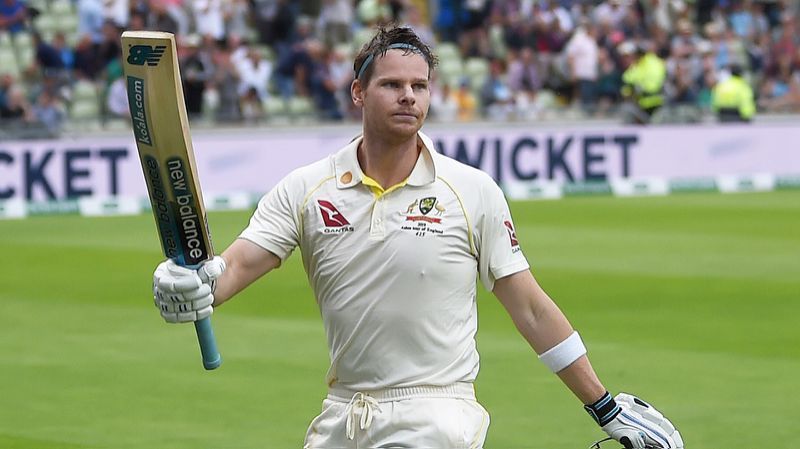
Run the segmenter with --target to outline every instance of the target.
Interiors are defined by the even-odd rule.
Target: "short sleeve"
[[[478,234],[478,265],[480,279],[486,289],[491,291],[497,279],[525,270],[529,269],[529,265],[521,249],[508,205],[501,189],[493,182],[482,190],[482,203],[483,209],[476,228]]]
[[[271,252],[284,261],[290,256],[294,248],[298,246],[300,233],[298,212],[299,208],[296,198],[302,196],[302,192],[296,192],[297,188],[293,188],[290,174],[290,177],[285,178],[260,200],[256,210],[251,217],[249,224],[238,237],[248,240]]]

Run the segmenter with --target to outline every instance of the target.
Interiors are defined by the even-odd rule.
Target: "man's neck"
[[[379,139],[371,139],[365,135],[358,148],[358,161],[362,171],[385,189],[402,182],[409,177],[418,159],[421,149],[421,144],[416,136],[406,141],[397,143],[384,142]]]

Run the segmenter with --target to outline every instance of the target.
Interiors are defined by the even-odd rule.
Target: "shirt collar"
[[[357,149],[364,136],[359,136],[346,146],[333,155],[334,173],[336,178],[337,188],[342,189],[352,187],[362,182],[364,175],[358,162]],[[415,165],[407,180],[407,185],[420,186],[432,183],[436,177],[435,158],[433,154],[435,152],[432,140],[422,132],[418,132],[418,138],[422,145],[422,149]]]

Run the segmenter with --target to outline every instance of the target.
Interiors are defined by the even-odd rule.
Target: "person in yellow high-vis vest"
[[[716,113],[717,117],[720,122],[750,122],[756,111],[753,90],[747,81],[743,79],[741,66],[733,65],[730,69],[731,75],[726,79],[717,83],[712,90],[712,110]]]
[[[632,101],[637,110],[634,114],[635,122],[640,123],[648,123],[652,116],[664,104],[663,89],[666,78],[666,66],[664,61],[652,51],[645,50],[642,46],[637,46],[635,52],[633,61],[623,74],[622,78],[623,82],[622,93],[623,97]]]

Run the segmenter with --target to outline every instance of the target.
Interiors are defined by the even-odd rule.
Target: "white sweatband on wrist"
[[[586,348],[583,343],[577,331],[574,331],[570,336],[553,347],[541,354],[539,358],[552,372],[557,373],[570,365],[587,352]]]

